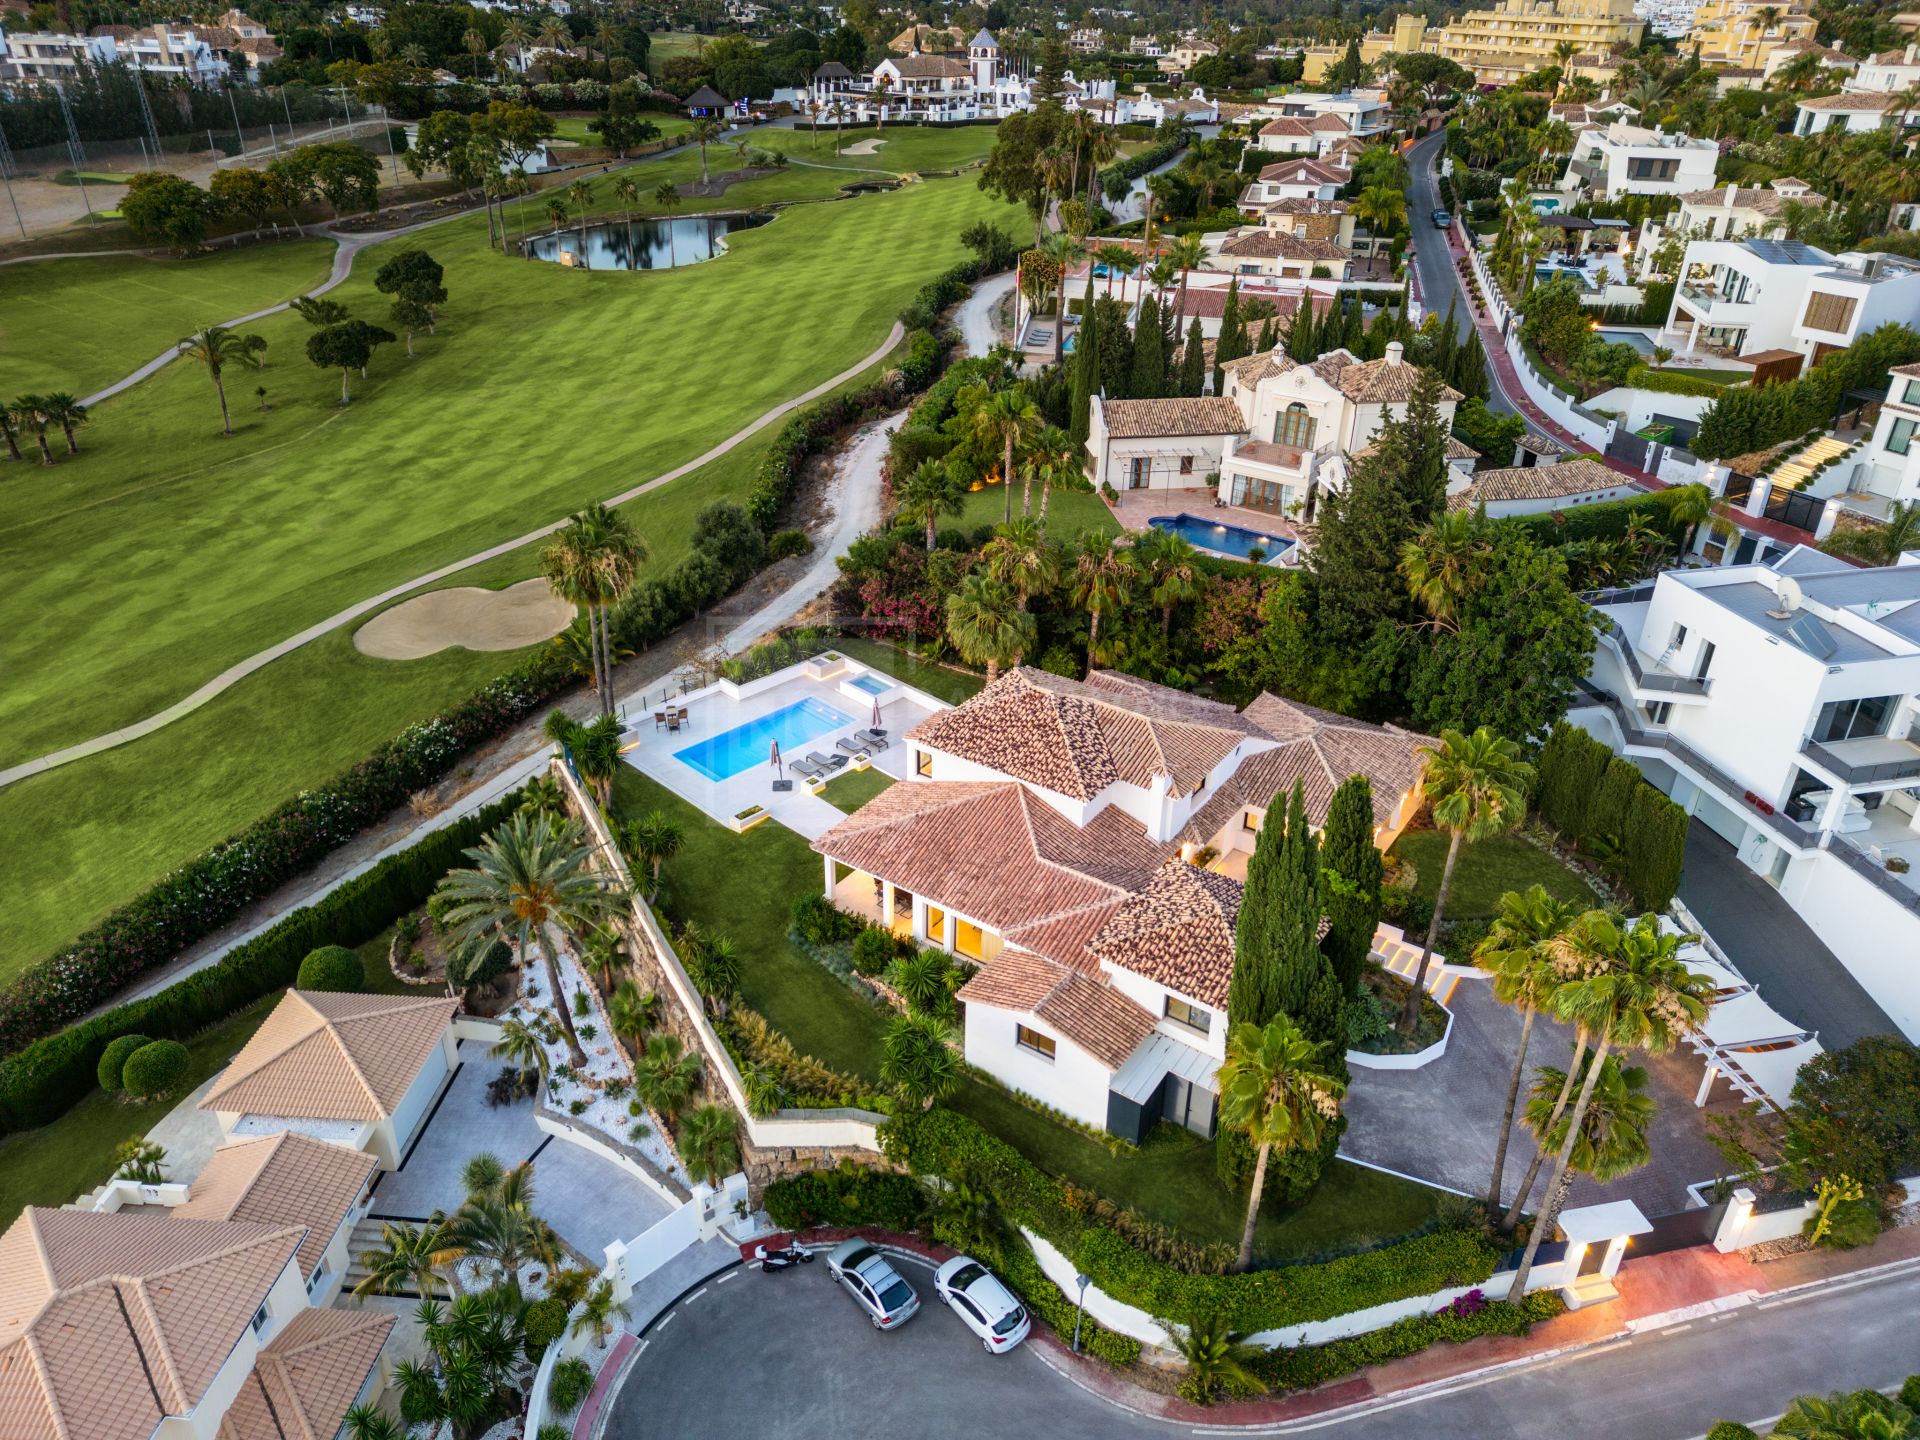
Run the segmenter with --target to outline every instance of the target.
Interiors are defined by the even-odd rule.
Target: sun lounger
[[[884,750],[888,745],[884,730],[869,729],[855,732],[852,738],[861,748],[871,751]]]
[[[787,764],[787,769],[808,779],[816,778],[824,773],[826,768],[809,760],[789,760]]]
[[[844,737],[836,741],[836,749],[850,756],[855,756],[865,754],[868,748],[856,737]]]
[[[845,755],[826,755],[816,751],[807,753],[806,762],[826,771],[834,771],[848,764],[849,757]]]

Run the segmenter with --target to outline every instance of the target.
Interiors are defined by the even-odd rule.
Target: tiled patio
[[[1122,490],[1111,504],[1117,519],[1124,529],[1134,532],[1145,531],[1151,518],[1187,514],[1206,521],[1238,526],[1258,532],[1298,540],[1300,531],[1292,522],[1282,517],[1238,506],[1216,506],[1217,494],[1212,488],[1203,487]]]
[[[834,805],[810,793],[804,779],[792,772],[791,763],[811,753],[848,758],[835,742],[874,725],[875,697],[849,687],[854,679],[872,672],[852,664],[826,679],[811,679],[802,665],[755,683],[737,700],[715,685],[684,698],[689,720],[677,733],[656,726],[651,715],[639,716],[624,757],[627,763],[724,825],[753,805],[765,806],[772,819],[812,840],[844,817]],[[679,755],[701,743],[807,699],[820,702],[844,717],[846,722],[782,753],[782,769],[777,773],[764,742],[748,767],[720,781],[707,778]],[[878,727],[886,732],[887,748],[869,753],[872,766],[897,779],[905,778],[910,761],[909,749],[899,738],[938,709],[946,708],[941,701],[877,673],[890,688],[878,698]],[[784,775],[793,789],[776,793],[773,783]],[[832,773],[847,774],[854,762],[850,758]]]

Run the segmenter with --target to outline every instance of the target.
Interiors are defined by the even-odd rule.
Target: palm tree
[[[847,106],[837,97],[827,108],[827,114],[835,121],[835,154],[837,159],[841,154],[844,121],[848,114]]]
[[[406,1440],[406,1433],[398,1422],[372,1405],[364,1402],[351,1406],[342,1419],[343,1430],[349,1440]]]
[[[882,1080],[893,1087],[908,1106],[924,1109],[952,1092],[961,1081],[961,1062],[948,1042],[949,1028],[945,1022],[928,1015],[899,1015],[890,1022],[884,1034],[880,1072]]]
[[[1059,547],[1044,537],[1037,522],[1025,515],[997,528],[994,536],[980,552],[987,573],[1013,590],[1020,609],[1026,610],[1033,596],[1047,594],[1059,584],[1061,573]]]
[[[1493,549],[1486,520],[1471,510],[1446,511],[1401,546],[1400,571],[1414,600],[1426,610],[1437,628],[1454,629],[1460,601],[1479,586],[1483,562]]]
[[[613,184],[613,196],[622,204],[624,225],[630,230],[632,223],[632,208],[639,202],[640,194],[638,186],[629,176],[621,175]]]
[[[1231,1330],[1225,1311],[1215,1311],[1186,1328],[1169,1323],[1167,1327],[1173,1344],[1186,1364],[1186,1376],[1179,1387],[1182,1397],[1202,1405],[1211,1404],[1224,1387],[1239,1393],[1262,1393],[1268,1388],[1252,1371],[1251,1365],[1267,1353],[1263,1348],[1249,1342],[1247,1334]]]
[[[1920,548],[1920,501],[1910,501],[1893,505],[1885,522],[1877,526],[1864,526],[1834,533],[1833,548],[1876,565],[1894,565],[1905,551]]]
[[[945,609],[948,638],[968,664],[984,665],[989,686],[996,680],[1001,664],[1018,665],[1037,640],[1037,618],[1021,607],[1019,598],[1010,586],[986,573],[975,572],[964,577],[959,587],[948,596]]]
[[[623,514],[598,503],[572,516],[542,553],[542,572],[556,595],[586,612],[594,662],[594,680],[602,716],[614,715],[609,609],[630,590],[638,565],[649,556],[647,544]]]
[[[469,28],[462,36],[462,42],[472,57],[472,74],[477,82],[480,74],[480,58],[487,50],[486,38],[478,30]]]
[[[710,1103],[693,1110],[681,1125],[677,1139],[679,1152],[691,1180],[717,1187],[724,1178],[737,1170],[740,1161],[737,1136],[737,1119],[731,1107]]]
[[[1048,236],[1038,248],[1055,266],[1055,294],[1054,363],[1057,367],[1062,363],[1064,351],[1065,307],[1065,295],[1068,272],[1083,250],[1080,243],[1070,234],[1057,232]]]
[[[608,1336],[617,1326],[616,1322],[631,1318],[631,1308],[628,1303],[617,1299],[610,1280],[602,1278],[596,1282],[581,1301],[570,1328],[572,1335],[579,1336],[591,1333],[597,1343],[604,1345]]]
[[[668,1120],[677,1115],[691,1097],[701,1069],[699,1056],[687,1054],[683,1042],[675,1035],[663,1033],[650,1036],[644,1052],[637,1060],[635,1072],[635,1091],[644,1104]]]
[[[1656,1108],[1653,1098],[1645,1094],[1646,1070],[1637,1066],[1623,1066],[1617,1054],[1605,1058],[1572,1148],[1568,1170],[1562,1181],[1562,1192],[1570,1188],[1574,1173],[1584,1174],[1603,1184],[1643,1167],[1651,1157],[1647,1131]],[[1526,1122],[1541,1150],[1554,1151],[1567,1139],[1568,1118],[1554,1116],[1555,1102],[1570,1078],[1567,1073],[1551,1066],[1538,1068],[1525,1113]],[[1558,1213],[1566,1198],[1563,1192],[1552,1208]],[[1584,1086],[1585,1072],[1575,1078]]]
[[[260,354],[267,346],[266,338],[255,334],[242,334],[220,326],[211,326],[176,343],[176,353],[194,358],[205,366],[217,392],[223,420],[223,435],[233,434],[223,380],[223,370],[227,364],[238,364],[260,369],[264,364]]]
[[[494,830],[479,846],[464,852],[476,865],[448,872],[436,889],[447,905],[444,923],[458,939],[479,932],[502,931],[524,956],[538,948],[574,1067],[584,1066],[587,1058],[576,1036],[549,933],[556,926],[565,935],[576,935],[613,917],[622,901],[615,887],[591,867],[591,852],[576,821],[558,825],[518,813]]]
[[[394,1295],[410,1284],[420,1296],[431,1298],[446,1240],[442,1226],[435,1220],[423,1225],[383,1223],[381,1233],[381,1249],[362,1253],[360,1259],[368,1274],[353,1287],[352,1293],[359,1299],[371,1294]]]
[[[87,408],[73,395],[63,392],[57,392],[42,397],[42,409],[50,423],[59,427],[63,433],[69,454],[79,454],[79,449],[75,436],[76,427],[86,423],[90,417]]]
[[[1920,1432],[1920,1424],[1907,1404],[1871,1389],[1848,1393],[1838,1392],[1822,1397],[1809,1395],[1796,1397],[1769,1433],[1790,1440],[1909,1440]]]
[[[565,199],[557,194],[552,194],[546,201],[544,211],[552,230],[557,233],[564,228],[569,217],[569,210]]]
[[[1160,609],[1163,635],[1170,633],[1172,613],[1180,603],[1198,598],[1202,591],[1202,581],[1197,565],[1198,552],[1186,539],[1169,531],[1151,530],[1134,542],[1133,556],[1149,598]]]
[[[701,183],[704,188],[709,182],[707,149],[708,145],[719,139],[723,131],[718,121],[711,117],[701,117],[694,121],[689,135],[699,148],[701,167]]]
[[[500,1159],[490,1152],[480,1152],[469,1158],[461,1170],[462,1187],[468,1201],[480,1199],[499,1193],[507,1173]]]
[[[883,73],[874,79],[871,90],[874,108],[876,133],[884,129],[884,112],[887,96],[891,88],[891,78]],[[836,143],[836,154],[839,147]]]
[[[1149,256],[1156,254],[1153,231],[1155,215],[1170,199],[1174,183],[1166,173],[1153,173],[1145,178],[1145,208],[1144,251]]]
[[[44,465],[53,465],[55,461],[48,442],[47,433],[51,421],[47,411],[47,399],[34,393],[15,398],[10,407],[15,423],[30,431],[37,444]]]
[[[1243,1132],[1258,1151],[1251,1191],[1234,1271],[1240,1274],[1250,1269],[1256,1226],[1272,1151],[1317,1148],[1326,1125],[1337,1118],[1346,1084],[1326,1070],[1321,1046],[1309,1040],[1290,1017],[1281,1013],[1264,1027],[1243,1023],[1232,1027],[1227,1038],[1226,1057],[1218,1071],[1220,1124]]]
[[[1132,597],[1136,573],[1129,555],[1116,547],[1112,536],[1090,530],[1081,536],[1073,571],[1072,603],[1086,609],[1090,614],[1089,647],[1089,672],[1099,657],[1099,633],[1103,616],[1126,605]]]
[[[670,248],[670,267],[677,264],[676,240],[672,214],[683,202],[683,198],[676,185],[669,181],[657,186],[653,193],[654,202],[668,212],[667,228]]]
[[[551,1061],[544,1044],[537,1033],[526,1023],[520,1020],[510,1018],[502,1022],[500,1038],[491,1046],[488,1053],[491,1057],[505,1060],[521,1071],[535,1071],[543,1081],[549,1076]]]
[[[1134,253],[1129,247],[1115,243],[1101,244],[1091,252],[1091,259],[1107,269],[1105,293],[1111,297],[1115,275],[1129,275],[1136,265]]]
[[[532,1210],[533,1178],[531,1165],[524,1162],[505,1174],[495,1186],[473,1197],[448,1219],[445,1254],[455,1261],[474,1259],[496,1265],[507,1288],[518,1291],[520,1270],[529,1262],[558,1263],[559,1242],[551,1227]]]
[[[611,805],[613,784],[619,772],[622,728],[620,721],[611,715],[601,714],[586,725],[579,724],[558,709],[551,711],[543,728],[548,738],[568,752],[580,776],[594,791],[603,809]]]
[[[926,551],[932,552],[936,545],[938,520],[943,515],[958,515],[965,509],[965,489],[941,460],[925,459],[909,474],[896,491],[902,518],[924,525]]]
[[[23,459],[18,445],[17,422],[10,408],[0,403],[0,440],[4,441],[8,460],[17,461]]]
[[[597,971],[602,995],[610,995],[614,988],[613,972],[624,958],[622,951],[623,938],[618,928],[612,925],[603,925],[588,933],[583,942],[583,958],[590,970]]]
[[[1462,845],[1506,832],[1520,823],[1525,814],[1525,789],[1534,768],[1520,758],[1519,746],[1482,725],[1470,736],[1453,729],[1443,730],[1439,746],[1421,748],[1425,763],[1421,786],[1422,798],[1432,809],[1435,825],[1449,833],[1448,851],[1416,974],[1412,980],[1399,1028],[1410,1037],[1417,1028],[1427,972]]]
[[[1383,231],[1390,233],[1406,223],[1406,201],[1404,192],[1395,186],[1378,185],[1365,187],[1354,201],[1353,210],[1356,217],[1367,222],[1370,235],[1369,256],[1377,256]]]
[[[558,15],[549,15],[543,23],[539,32],[539,43],[545,48],[564,53],[568,52],[572,49],[573,41],[570,29]]]
[[[501,36],[503,44],[511,47],[516,57],[523,59],[531,39],[531,32],[523,19],[517,16],[511,16],[502,27]]]
[[[1703,1023],[1712,992],[1712,981],[1686,968],[1678,958],[1679,949],[1695,937],[1663,933],[1657,916],[1644,915],[1626,929],[1608,913],[1596,910],[1585,913],[1553,947],[1557,964],[1572,967],[1578,976],[1560,985],[1552,1001],[1556,1018],[1575,1023],[1591,1043],[1590,1057],[1547,1184],[1547,1201],[1535,1221],[1508,1299],[1522,1300],[1538,1246],[1553,1227],[1573,1149],[1610,1049],[1664,1051]]]
[[[1166,256],[1178,271],[1180,282],[1176,305],[1176,328],[1184,325],[1189,272],[1203,265],[1206,254],[1204,239],[1198,235],[1186,235],[1176,237]]]
[[[1491,974],[1494,999],[1519,1009],[1522,1022],[1493,1163],[1487,1203],[1490,1214],[1500,1206],[1504,1167],[1534,1026],[1539,1013],[1548,1008],[1559,983],[1547,948],[1564,934],[1580,911],[1576,904],[1557,901],[1539,884],[1522,893],[1507,892],[1486,938],[1474,949],[1474,963]]]
[[[1012,520],[1011,501],[1015,447],[1036,431],[1042,423],[1040,413],[1024,387],[1016,385],[990,394],[973,410],[969,423],[974,437],[984,443],[1001,445],[1003,461],[1001,475],[1005,495],[1003,521]],[[1029,478],[1027,491],[1030,496],[1031,482]]]
[[[637,1058],[643,1051],[646,1038],[657,1023],[660,1006],[659,996],[650,992],[642,993],[632,979],[621,982],[608,1001],[608,1009],[610,1024],[616,1035],[625,1040],[633,1056]]]
[[[1042,483],[1041,502],[1037,517],[1039,533],[1045,534],[1052,487],[1056,484],[1085,486],[1085,473],[1082,458],[1084,451],[1075,444],[1067,431],[1048,425],[1034,441],[1030,461],[1039,470]]]
[[[648,868],[650,875],[650,886],[646,897],[650,903],[659,895],[663,865],[679,851],[684,842],[684,830],[665,810],[657,808],[627,822],[620,833],[621,845],[631,860]]]
[[[579,215],[581,234],[581,255],[583,267],[590,269],[585,232],[588,208],[594,198],[591,182],[584,178],[574,180],[568,185],[566,194],[573,203]]]

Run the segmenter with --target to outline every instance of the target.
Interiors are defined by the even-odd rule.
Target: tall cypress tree
[[[1132,361],[1132,344],[1124,307],[1120,302],[1102,296],[1095,304],[1099,312],[1098,357],[1099,383],[1108,399],[1130,398],[1129,384]]]
[[[1298,300],[1289,325],[1286,342],[1286,350],[1289,357],[1300,364],[1314,359],[1317,353],[1314,347],[1316,338],[1314,314],[1310,295],[1304,293]]]
[[[1363,346],[1365,335],[1365,324],[1362,304],[1356,301],[1347,307],[1346,319],[1342,343],[1350,352],[1358,354]]]
[[[1206,377],[1204,358],[1204,337],[1200,319],[1196,316],[1191,322],[1181,356],[1180,385],[1180,394],[1191,397],[1198,397],[1203,393]]]
[[[1223,307],[1222,327],[1217,341],[1213,377],[1215,394],[1224,394],[1224,368],[1227,363],[1243,357],[1246,353],[1247,338],[1240,312],[1239,294],[1236,279],[1231,279]]]
[[[1322,837],[1321,853],[1329,930],[1321,946],[1333,970],[1343,1002],[1358,995],[1362,970],[1371,951],[1371,942],[1381,918],[1383,859],[1373,840],[1374,818],[1370,783],[1366,775],[1354,775],[1340,785],[1333,795]]]
[[[1470,337],[1459,345],[1454,357],[1454,369],[1449,382],[1466,398],[1488,399],[1489,389],[1482,349],[1477,337]]]
[[[1143,399],[1163,396],[1166,392],[1166,364],[1159,306],[1153,297],[1149,296],[1144,300],[1135,325],[1130,389],[1133,397]]]
[[[1090,432],[1090,413],[1092,398],[1099,388],[1098,308],[1094,300],[1092,278],[1090,272],[1083,302],[1082,321],[1076,341],[1075,366],[1072,379],[1070,433],[1075,449],[1084,446]]]
[[[1267,930],[1277,969],[1277,993],[1281,1010],[1298,1020],[1304,1020],[1314,988],[1328,966],[1318,944],[1318,930],[1323,916],[1320,844],[1307,819],[1301,782],[1297,780],[1286,807],[1286,837],[1280,860],[1281,873],[1277,909],[1268,917]]]
[[[1274,349],[1276,342],[1273,318],[1268,317],[1263,324],[1258,337],[1250,353],[1257,354],[1263,354]]]

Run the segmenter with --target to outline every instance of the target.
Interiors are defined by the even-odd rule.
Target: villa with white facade
[[[1836,256],[1804,243],[1751,238],[1689,241],[1665,330],[1677,339],[1676,349],[1714,348],[1736,356],[1771,350],[1794,350],[1814,363],[1880,325],[1892,322],[1911,324],[1920,319],[1920,262],[1889,254],[1849,252]]]
[[[1867,133],[1880,130],[1896,124],[1900,101],[1896,95],[1884,92],[1844,93],[1799,100],[1796,105],[1795,136],[1809,136],[1834,131]]]
[[[1274,116],[1258,129],[1253,142],[1257,147],[1280,154],[1301,154],[1323,159],[1342,143],[1356,140],[1364,144],[1378,141],[1391,130],[1391,109],[1381,91],[1355,91],[1336,94],[1294,93],[1267,102],[1261,109]]]
[[[1616,121],[1603,128],[1579,132],[1560,189],[1566,191],[1589,190],[1598,198],[1616,198],[1623,195],[1671,195],[1712,187],[1719,150],[1717,142]]]
[[[1913,959],[1920,951],[1920,556],[1890,568],[1860,569],[1802,546],[1773,562],[1665,572],[1654,582],[1595,607],[1610,625],[1595,656],[1589,703],[1572,716],[1638,765],[1650,780],[1735,849],[1744,864],[1776,888],[1910,1038],[1920,1036],[1920,994],[1912,984]]]
[[[1243,711],[1118,673],[1096,671],[1084,682],[1018,667],[960,706],[938,712],[906,733],[911,775],[814,840],[829,898],[980,967],[964,988],[966,1058],[1011,1086],[1080,1121],[1136,1141],[1162,1118],[1211,1135],[1245,864],[1270,803],[1300,780],[1311,823],[1323,823],[1335,788],[1352,774],[1367,774],[1373,786],[1377,844],[1388,847],[1415,811],[1424,735],[1373,725],[1263,695]]]
[[[1787,239],[1786,208],[1790,202],[1812,209],[1824,208],[1829,201],[1804,181],[1785,176],[1758,187],[1732,185],[1681,194],[1678,210],[1663,220],[1649,218],[1643,227],[1636,259],[1643,278],[1652,265],[1654,254],[1667,237],[1675,234],[1683,240],[1737,240],[1750,237],[1772,240]]]
[[[1032,108],[1031,77],[1018,73],[990,32],[982,28],[969,43],[966,56],[922,53],[917,49],[881,60],[871,71],[857,75],[840,62],[828,62],[814,72],[806,94],[815,118],[836,114],[850,122],[915,120],[949,122],[1000,118]],[[1069,71],[1063,77],[1065,108],[1072,109],[1094,101],[1114,101],[1115,87],[1113,81],[1077,81]]]
[[[1886,519],[1895,506],[1920,502],[1920,444],[1915,443],[1920,431],[1920,365],[1905,365],[1892,368],[1888,393],[1882,404],[1871,439],[1849,459],[1816,477],[1809,491],[1820,498],[1832,498],[1834,509],[1853,512],[1877,521]]]

